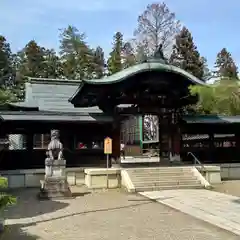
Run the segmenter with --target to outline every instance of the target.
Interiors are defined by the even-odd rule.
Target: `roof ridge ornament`
[[[160,44],[157,48],[153,55],[154,56],[150,58],[149,57],[148,62],[160,62],[164,64],[167,64],[167,61],[165,57],[164,58],[163,48],[163,44]]]

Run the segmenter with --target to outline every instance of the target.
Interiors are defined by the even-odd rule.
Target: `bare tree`
[[[138,18],[138,25],[134,33],[135,39],[134,39],[137,46],[144,47],[146,55],[152,55],[156,50],[161,43],[162,43],[164,52],[167,56],[170,55],[170,52],[174,43],[175,36],[179,33],[181,26],[179,21],[175,17],[175,13],[172,13],[164,2],[162,3],[157,3],[149,4],[146,9]]]

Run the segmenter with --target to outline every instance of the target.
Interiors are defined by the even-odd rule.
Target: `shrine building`
[[[240,156],[240,117],[186,115],[183,110],[185,106],[196,103],[197,98],[190,95],[189,90],[190,85],[205,85],[203,81],[181,69],[165,63],[160,59],[149,59],[149,60],[135,65],[110,76],[99,79],[85,80],[39,79],[30,78],[25,85],[25,99],[21,102],[4,104],[0,111],[0,120],[1,148],[0,152],[1,170],[32,169],[43,169],[46,149],[50,139],[50,129],[60,129],[60,135],[64,148],[64,154],[68,168],[81,167],[106,167],[106,161],[103,148],[104,137],[112,137],[113,147],[111,159],[120,159],[120,144],[121,140],[126,146],[126,156],[157,156],[160,163],[168,164],[175,155],[183,163],[190,164],[194,160],[186,153],[191,152],[203,163],[228,163],[239,162]]]

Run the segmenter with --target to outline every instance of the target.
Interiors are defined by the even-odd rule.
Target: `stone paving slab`
[[[222,193],[202,189],[200,190],[184,189],[182,190],[170,190],[158,191],[144,192],[140,193],[141,195],[173,208],[190,215],[210,223],[221,228],[232,232],[240,236],[240,198]]]
[[[0,240],[87,240],[110,240],[114,239],[123,240],[221,240],[239,240],[239,236],[230,232],[219,228],[176,210],[150,200],[138,194],[127,194],[119,190],[97,191],[88,192],[88,190],[83,190],[76,187],[72,187],[72,191],[77,197],[73,199],[50,201],[37,201],[36,196],[37,190],[21,190],[12,194],[18,197],[17,205],[8,209],[5,213],[6,222],[8,225],[8,229],[3,236],[0,236]]]

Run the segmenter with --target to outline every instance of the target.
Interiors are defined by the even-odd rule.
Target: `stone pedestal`
[[[65,172],[66,162],[65,160],[57,160],[51,161],[48,159],[46,159],[45,164],[45,179],[40,181],[41,185],[39,196],[40,199],[64,198],[68,198],[72,196],[67,179]]]

